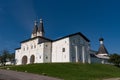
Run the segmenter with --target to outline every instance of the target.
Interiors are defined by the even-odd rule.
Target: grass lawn
[[[96,64],[89,64],[73,63],[44,63],[42,64],[31,64],[27,65],[15,66],[10,67],[11,70],[24,71],[26,71],[31,73],[42,74],[46,74],[44,75],[60,78],[66,80],[100,80],[104,78],[119,77],[120,77],[120,68],[110,65]]]

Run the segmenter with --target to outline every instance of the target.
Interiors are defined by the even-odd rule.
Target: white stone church
[[[53,40],[49,39],[44,36],[45,34],[43,23],[42,19],[41,18],[39,24],[36,22],[35,22],[33,31],[30,38],[21,42],[21,47],[16,49],[15,52],[16,65],[26,64],[39,63],[55,63],[76,62],[87,63],[91,63],[91,55],[89,55],[93,52],[90,49],[90,42],[88,38],[81,33],[80,32],[73,34],[68,35],[55,40]],[[96,56],[94,52],[92,55]]]

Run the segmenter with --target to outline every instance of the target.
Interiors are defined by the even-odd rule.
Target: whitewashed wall
[[[35,56],[35,60],[34,63],[38,63],[49,62],[51,61],[51,42],[47,42],[41,43],[41,40],[38,38],[36,38],[36,39],[28,41],[28,42],[21,43],[21,49],[15,51],[15,57],[17,60],[17,65],[18,65],[22,64],[22,60],[23,56],[27,56],[27,64],[31,63],[30,62],[30,58],[33,54]],[[47,55],[47,60],[46,58]]]
[[[54,41],[52,44],[52,62],[70,62],[70,58],[68,57],[70,57],[69,54],[70,53],[69,50],[70,52],[69,47],[69,38],[65,38],[57,41]],[[63,48],[65,48],[65,52],[63,52]]]
[[[52,54],[51,56],[52,50],[52,43],[50,42],[45,42],[44,45],[44,51],[43,55],[45,55],[43,57],[45,58],[43,59],[45,63],[50,62],[51,62],[51,60]]]
[[[44,61],[43,62],[44,54],[43,56],[44,50],[43,52],[44,48],[44,43],[39,44],[37,45],[37,49],[35,55],[36,53],[36,58],[35,56],[36,62],[34,63],[43,63]]]
[[[16,65],[20,65],[21,63],[21,57],[22,57],[21,53],[21,49],[18,49],[15,51],[15,55]]]
[[[38,63],[55,62],[81,62],[85,63],[83,62],[88,62],[89,58],[89,42],[87,42],[84,38],[79,35],[73,35],[75,36],[68,37],[52,42],[42,39],[38,38],[25,42],[21,43],[21,49],[16,50],[15,53],[15,57],[17,60],[17,65],[18,65],[22,64],[22,60],[23,56],[27,56],[27,64],[31,63],[30,62],[30,58],[33,54],[35,57],[35,62],[33,63]],[[77,48],[75,47],[76,45],[77,47]],[[63,50],[64,47],[64,52]],[[77,57],[76,55],[77,52]],[[84,57],[83,55],[84,52]],[[79,61],[76,61],[77,60]]]

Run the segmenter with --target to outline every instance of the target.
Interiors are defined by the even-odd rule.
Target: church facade
[[[69,62],[73,62],[90,63],[91,62],[90,57],[90,42],[88,38],[81,33],[80,32],[68,35],[55,40],[53,40],[49,39],[44,36],[45,34],[43,23],[42,19],[41,18],[39,24],[36,22],[35,22],[33,31],[31,35],[31,38],[28,39],[21,42],[21,46],[15,50],[15,53],[16,65],[26,64],[39,63],[56,63]]]
[[[21,42],[21,46],[15,50],[15,55],[16,65],[28,64],[37,63],[61,63],[72,62],[89,63],[97,63],[108,64],[109,55],[108,52],[103,43],[104,39],[102,38],[99,39],[100,43],[100,48],[99,46],[98,51],[91,50],[90,47],[90,41],[86,36],[81,33],[80,32],[68,35],[55,40],[53,40],[49,39],[44,36],[45,34],[43,23],[42,19],[40,19],[39,25],[36,21],[30,38]]]

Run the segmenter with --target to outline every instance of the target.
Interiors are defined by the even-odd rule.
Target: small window
[[[44,45],[47,47],[49,45]]]
[[[65,48],[62,48],[62,52],[65,52]]]
[[[23,51],[25,51],[25,48],[23,48]]]
[[[73,40],[73,43],[75,43],[75,40]]]
[[[41,59],[41,55],[39,58]]]
[[[82,42],[80,41],[82,40],[78,39],[79,44]]]
[[[31,49],[33,49],[33,46],[31,46]]]
[[[77,44],[75,43],[77,42],[75,38],[72,42],[73,44]]]
[[[66,41],[65,42],[66,44]]]
[[[46,59],[48,59],[48,56],[46,56]]]
[[[36,48],[36,45],[34,45],[34,48]]]
[[[27,51],[29,48],[30,47],[27,47]]]

